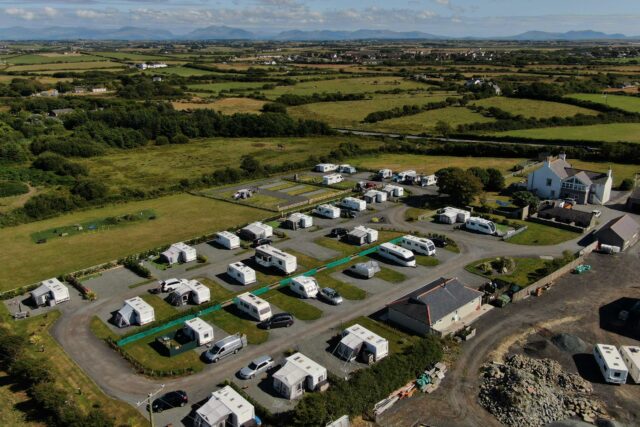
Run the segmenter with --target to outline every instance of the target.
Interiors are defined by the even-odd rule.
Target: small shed
[[[306,390],[313,391],[319,388],[327,379],[327,370],[322,366],[301,353],[298,352],[286,358],[283,367],[273,375],[274,387],[276,391],[286,398],[290,400],[302,397]]]
[[[229,264],[227,269],[227,273],[229,276],[243,285],[248,285],[256,282],[256,271],[241,262],[234,262],[236,263]]]
[[[192,338],[193,340],[197,340],[199,346],[205,345],[213,341],[214,337],[214,331],[212,326],[203,320],[196,316],[195,318],[185,321],[185,326],[184,328],[185,334]]]
[[[180,262],[185,263],[195,261],[197,257],[197,253],[196,249],[182,242],[178,242],[171,245],[166,251],[162,252],[161,256],[168,264],[172,265]]]
[[[271,226],[264,224],[260,222],[254,222],[241,229],[240,233],[240,237],[245,240],[251,241],[262,238],[267,238],[273,236],[273,229]]]
[[[300,213],[293,213],[284,221],[283,226],[290,229],[295,230],[299,228],[308,228],[313,226],[313,218],[308,215]]]
[[[132,325],[139,325],[141,326],[153,322],[155,319],[155,315],[153,307],[139,297],[135,297],[130,299],[125,300],[122,308],[115,315],[114,323],[119,327],[124,327]]]
[[[236,235],[230,232],[226,231],[221,231],[216,234],[214,241],[225,248],[230,249],[235,249],[240,247],[240,238]]]
[[[246,427],[256,425],[254,407],[235,390],[230,386],[226,386],[221,389],[214,392],[206,403],[196,410],[196,412],[193,423],[195,427],[212,427],[229,426]]]
[[[52,306],[69,300],[70,296],[68,288],[56,278],[52,278],[41,282],[40,286],[31,292],[31,299],[36,306],[41,306],[48,305]]]

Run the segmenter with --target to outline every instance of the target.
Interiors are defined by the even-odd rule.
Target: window
[[[620,377],[621,375],[621,373],[619,372],[615,372],[613,376],[616,377]]]
[[[547,178],[546,182],[546,186],[550,187],[552,184],[552,180],[551,178]]]

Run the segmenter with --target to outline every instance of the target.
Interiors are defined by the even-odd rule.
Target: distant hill
[[[203,28],[197,29],[191,32],[178,37],[181,39],[190,40],[240,40],[255,39],[257,38],[254,33],[241,29],[224,26],[210,26]]]
[[[627,37],[623,34],[610,34],[589,30],[585,30],[583,31],[571,31],[563,33],[558,33],[538,31],[530,31],[520,34],[514,36],[506,37],[504,39],[520,41],[551,41],[555,40],[566,41],[593,40],[605,40],[626,39]]]
[[[354,31],[332,31],[328,30],[308,31],[294,30],[281,32],[272,38],[276,40],[293,41],[318,41],[327,40],[331,41],[346,40],[362,40],[379,39],[392,40],[421,39],[444,39],[444,37],[416,31],[408,32],[398,32],[387,30],[380,30],[363,29]]]

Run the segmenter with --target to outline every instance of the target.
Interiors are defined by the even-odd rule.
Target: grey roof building
[[[634,244],[638,241],[640,234],[640,226],[630,215],[624,215],[610,221],[597,231],[596,235],[599,243],[618,247],[623,251]]]
[[[552,207],[550,208],[544,209],[538,212],[538,217],[544,219],[551,220],[562,223],[574,225],[587,229],[593,225],[594,220],[594,216],[593,212],[587,212],[574,209],[567,209],[559,207]]]

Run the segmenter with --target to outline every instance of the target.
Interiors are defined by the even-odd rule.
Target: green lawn
[[[527,230],[518,234],[506,241],[513,244],[524,245],[541,246],[554,245],[577,238],[582,234],[558,228],[532,222],[515,220],[509,220],[512,222],[522,224],[527,226]],[[494,220],[499,220],[503,217],[494,217]]]
[[[572,94],[567,96],[571,98],[593,102],[607,105],[624,110],[632,112],[640,112],[640,98],[636,96],[610,95],[597,94]]]
[[[381,271],[374,276],[385,281],[393,284],[400,283],[406,280],[406,276],[402,273],[390,268],[385,267],[381,265]]]
[[[233,201],[236,203],[257,208],[271,210],[276,210],[281,206],[287,205],[290,202],[284,199],[268,195],[258,193],[247,199],[242,199],[234,201],[233,197],[236,192],[235,190],[228,192],[219,192],[215,189],[211,192],[203,191],[202,194],[203,194],[224,200]]]
[[[307,271],[324,265],[330,261],[325,261],[317,259],[312,256],[306,254],[299,251],[288,248],[283,249],[285,252],[295,256],[297,259],[298,271]]]
[[[416,255],[416,263],[421,266],[429,267],[433,267],[439,265],[439,261],[435,256]]]
[[[106,340],[106,339],[110,338],[117,341],[118,335],[113,332],[98,316],[93,316],[90,323],[90,329],[93,334],[98,338],[102,340]]]
[[[298,195],[302,195],[306,193],[313,192],[319,190],[319,188],[314,186],[307,185],[303,185],[298,188],[294,188],[282,190],[287,194],[293,196]]]
[[[216,83],[194,84],[188,86],[189,90],[201,91],[211,91],[217,93],[222,91],[237,90],[254,90],[261,89],[265,83],[259,82],[240,82],[233,81],[229,82]]]
[[[344,324],[344,328],[348,327],[354,324],[359,324],[367,329],[388,340],[390,353],[398,353],[405,350],[419,341],[420,337],[411,335],[394,328],[387,324],[376,321],[368,317],[358,317]]]
[[[160,296],[151,294],[141,295],[141,297],[143,300],[153,307],[155,316],[155,321],[160,322],[176,314],[177,310]]]
[[[346,283],[335,278],[330,275],[331,271],[323,271],[315,276],[317,279],[321,287],[327,287],[332,288],[338,292],[343,298],[350,300],[362,300],[366,298],[367,292],[356,286]]]
[[[211,293],[211,301],[215,301],[219,303],[228,300],[235,294],[223,286],[210,279],[206,277],[202,277],[195,280],[197,280],[209,288]],[[239,293],[243,293],[246,291],[244,290]]]
[[[426,173],[431,174],[444,167],[459,167],[465,169],[474,166],[478,166],[484,168],[496,168],[505,172],[527,159],[520,158],[506,158],[472,157],[438,156],[409,154],[385,154],[383,155],[371,155],[348,159],[348,163],[360,168],[376,171],[383,168],[387,168],[397,171],[411,169],[415,170],[419,173]]]
[[[217,74],[209,71],[191,68],[180,66],[169,66],[171,67],[150,70],[155,74],[172,74],[183,77],[210,75]]]
[[[268,332],[257,327],[255,322],[241,318],[235,310],[235,306],[230,306],[203,316],[202,319],[215,325],[229,334],[241,333],[246,335],[248,343],[257,345],[266,342],[269,336]]]
[[[506,274],[498,274],[494,272],[485,273],[477,267],[481,264],[495,260],[495,258],[490,258],[479,260],[467,265],[465,269],[470,272],[491,279],[499,278],[516,284],[523,288],[538,280],[538,276],[536,275],[536,271],[544,267],[545,261],[538,257],[533,258],[513,258],[516,263],[516,267],[513,272]]]
[[[298,186],[300,184],[296,183],[287,181],[282,181],[284,182],[281,182],[277,185],[266,188],[264,189],[271,191],[285,191],[290,188]]]
[[[615,123],[611,124],[605,124],[582,126],[553,127],[547,128],[517,130],[491,134],[497,136],[516,137],[539,139],[579,140],[592,141],[615,142],[627,142],[640,143],[640,123]]]
[[[473,102],[473,104],[487,108],[495,107],[515,115],[521,115],[525,117],[544,118],[555,117],[564,117],[573,116],[577,114],[594,115],[599,113],[596,111],[558,102],[551,102],[547,101],[526,99],[502,97],[493,97]]]
[[[275,305],[284,311],[288,312],[298,319],[308,321],[319,319],[322,315],[322,311],[316,307],[303,301],[303,300],[296,296],[286,287],[271,291],[262,297],[270,303]]]
[[[389,119],[375,123],[367,127],[367,129],[385,132],[394,132],[414,134],[427,133],[434,132],[437,121],[443,121],[454,127],[461,124],[480,123],[485,123],[494,121],[495,119],[486,117],[478,113],[473,112],[467,108],[463,107],[449,107],[441,109],[437,109],[423,112],[418,114]]]

